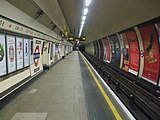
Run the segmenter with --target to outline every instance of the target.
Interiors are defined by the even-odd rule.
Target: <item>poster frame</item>
[[[23,38],[18,36],[15,36],[15,41],[16,45],[15,43],[16,53],[16,70],[19,70],[24,68],[24,53],[23,42]],[[17,38],[21,38],[22,40],[22,54],[23,58],[22,59],[23,62],[22,65],[23,63],[22,67],[18,68],[18,64],[17,57],[18,59],[17,50]]]
[[[9,74],[16,71],[17,69],[17,65],[16,56],[17,58],[16,53],[16,36],[7,34],[6,37],[6,44],[7,48],[6,46],[7,50],[6,52],[7,54],[7,61],[6,59],[7,65],[7,74]],[[14,37],[14,42],[15,54],[14,53],[15,57],[14,61],[15,59],[15,69],[11,71],[9,71],[9,64],[8,60],[9,62],[8,57],[8,46],[7,37]]]
[[[7,58],[7,47],[6,34],[0,33],[0,36],[4,36],[5,50],[4,48],[5,58],[5,73],[0,75],[0,77],[2,77],[6,75],[7,75],[8,71]]]
[[[23,53],[24,57],[23,55],[24,61],[24,67],[28,67],[30,64],[30,54],[29,45],[29,40],[30,42],[29,38],[23,38]],[[25,52],[24,54],[25,50],[25,40],[27,40],[28,42],[28,46],[27,44],[28,48],[28,64],[26,66],[25,61]]]

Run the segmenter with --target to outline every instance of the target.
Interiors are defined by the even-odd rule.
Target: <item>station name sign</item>
[[[71,41],[86,41],[86,37],[80,37],[80,38],[72,36],[69,36],[68,40]]]

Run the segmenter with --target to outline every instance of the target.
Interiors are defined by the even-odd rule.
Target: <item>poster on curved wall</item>
[[[17,69],[19,69],[23,68],[23,38],[17,37],[16,38],[16,57],[17,65]]]
[[[106,37],[106,54],[105,61],[109,63],[111,62],[111,53],[110,42]]]
[[[55,43],[52,43],[51,52],[51,57],[55,57]]]
[[[0,76],[7,74],[6,61],[6,46],[5,39],[5,35],[1,34],[0,35]]]
[[[115,66],[119,67],[120,63],[120,59],[121,55],[120,46],[118,38],[116,35],[113,35],[109,37],[110,41],[111,49],[112,56],[111,61],[111,63],[114,63],[112,64],[116,63]]]
[[[59,47],[57,46],[59,46],[56,42],[55,47],[55,55],[58,55]]]
[[[159,63],[160,61],[160,23],[159,23],[155,24],[155,26],[157,31],[159,42]],[[159,71],[159,87],[160,85],[160,69]],[[159,69],[160,67],[160,62],[159,64]]]
[[[98,41],[99,43],[99,45],[100,49],[99,47],[100,53],[100,59],[103,60],[104,51],[102,41],[100,38]]]
[[[29,51],[30,57],[29,55],[30,61],[30,65],[34,63],[33,54],[33,40],[30,39],[29,42]]]
[[[96,57],[99,58],[99,48],[98,41],[95,41],[97,53],[96,51]]]
[[[7,35],[6,37],[7,41],[7,59],[8,69],[8,73],[10,73],[14,71],[16,71],[16,58],[15,54],[16,56],[15,42],[15,38],[16,37]]]
[[[129,68],[130,52],[129,54],[129,46],[127,37],[125,33],[123,33],[119,35],[123,36],[121,37],[123,38],[122,43],[122,50],[123,56],[122,69],[123,70],[127,72],[128,72]]]
[[[103,37],[102,41],[103,49],[104,54],[103,52],[104,56],[103,54],[103,59],[105,62],[106,52],[106,41]]]
[[[23,41],[24,45],[23,43],[24,53],[24,67],[29,66],[29,40],[25,38],[24,39],[24,43]]]
[[[98,41],[96,41],[98,50],[98,54],[97,58],[100,58],[100,53],[101,55],[100,49],[100,45]]]
[[[159,45],[157,35],[155,29],[153,25],[148,25],[150,26],[140,27],[139,28],[139,29],[142,39],[144,50],[144,67],[142,77],[143,78],[148,81],[154,84],[157,84],[159,75]]]
[[[130,30],[132,31],[129,31],[125,33],[128,40],[129,48],[129,54],[130,52],[129,57],[129,72],[137,76],[138,74],[139,67],[140,61],[139,62],[140,58],[138,57],[140,57],[138,44],[138,40],[136,34],[134,30]]]
[[[93,42],[94,48],[94,56],[96,56],[97,52],[96,44],[97,43]]]
[[[59,56],[61,57],[62,52],[61,54],[62,51],[63,53],[62,49],[62,44],[59,43],[58,48]]]

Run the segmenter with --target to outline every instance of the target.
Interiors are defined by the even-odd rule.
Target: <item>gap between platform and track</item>
[[[90,72],[95,81],[103,96],[108,104],[114,115],[117,120],[122,120],[122,119],[118,112],[114,106],[110,99],[101,85],[96,77],[93,72],[93,70],[100,79],[105,86],[113,96],[115,99],[119,104],[125,112],[130,119],[132,120],[136,120],[134,117],[124,105],[120,100],[111,89],[105,82],[102,78],[98,73],[89,62],[81,52],[80,51],[81,56]]]

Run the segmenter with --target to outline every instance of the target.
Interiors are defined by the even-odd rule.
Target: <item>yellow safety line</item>
[[[102,94],[108,104],[114,115],[117,120],[122,120],[122,119],[118,112],[109,98],[104,90],[101,85],[92,71],[90,67],[86,61],[82,56],[81,54],[81,56],[83,59],[91,74],[94,79]]]

